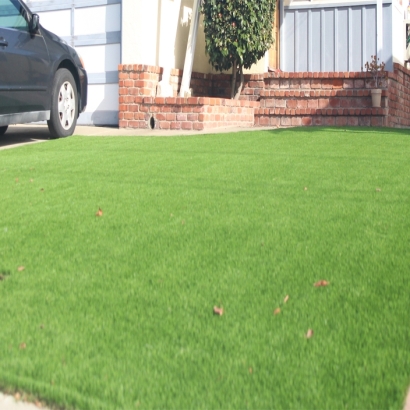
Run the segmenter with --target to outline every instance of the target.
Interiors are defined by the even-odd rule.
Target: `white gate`
[[[87,110],[79,118],[79,124],[110,125],[118,125],[118,66],[121,60],[121,0],[26,0],[26,3],[32,11],[40,15],[40,23],[47,29],[60,36],[68,43],[76,48],[83,58],[88,75],[89,84]]]

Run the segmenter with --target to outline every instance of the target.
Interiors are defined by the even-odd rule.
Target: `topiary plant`
[[[262,58],[273,42],[272,33],[272,28],[275,6],[275,0],[203,0],[201,10],[204,16],[204,25],[206,49],[210,62],[216,70],[221,71],[232,69],[232,81],[231,98],[239,99],[244,82],[243,69],[250,67]],[[235,95],[238,71],[240,75],[240,83]]]

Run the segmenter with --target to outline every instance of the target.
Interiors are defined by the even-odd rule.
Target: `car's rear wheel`
[[[4,135],[6,132],[8,128],[8,126],[1,126],[0,129],[0,136]]]
[[[52,138],[66,137],[72,135],[76,126],[78,115],[78,101],[76,83],[70,71],[66,69],[59,69],[56,74],[54,80],[52,94],[52,98],[50,118],[48,122],[48,127],[51,134]]]

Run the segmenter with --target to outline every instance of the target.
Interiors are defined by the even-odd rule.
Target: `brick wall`
[[[325,125],[352,126],[366,125],[367,126],[387,126],[386,91],[382,95],[382,108],[371,108],[371,99],[370,90],[373,85],[372,79],[365,73],[280,73],[265,74],[265,89],[261,91],[260,102],[260,108],[255,111],[255,125],[284,127],[291,126]]]
[[[231,126],[244,127],[252,127],[254,123],[254,110],[259,107],[259,102],[246,100],[236,101],[230,99],[202,97],[176,98],[181,83],[182,75],[182,70],[171,70],[171,80],[174,90],[174,97],[167,98],[155,97],[157,84],[162,78],[162,68],[140,65],[119,65],[119,128],[138,128],[145,129],[149,128],[162,129],[202,130],[206,129]],[[212,75],[193,73],[191,84],[195,91],[195,95],[207,95],[212,88]]]
[[[239,102],[225,98],[230,95],[230,76],[223,74],[207,74],[193,73],[191,83],[195,97],[186,99],[176,98],[182,80],[182,70],[171,70],[171,80],[174,90],[174,98],[155,98],[157,84],[162,78],[162,68],[140,65],[119,65],[120,104],[119,127],[142,128],[183,129],[202,129],[229,126],[247,126],[251,125],[277,127],[321,125],[382,126],[403,127],[410,126],[410,70],[395,63],[393,73],[389,73],[387,89],[383,90],[381,108],[372,108],[370,91],[374,84],[369,74],[360,72],[320,73],[290,73],[278,72],[245,76],[245,85]],[[210,95],[218,98],[208,98]]]
[[[394,73],[390,75],[387,94],[388,106],[388,121],[387,126],[394,127],[410,127],[410,70],[398,64],[394,64]]]

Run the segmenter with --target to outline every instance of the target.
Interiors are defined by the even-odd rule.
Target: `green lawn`
[[[108,138],[72,137],[0,152],[0,356],[0,387],[5,391],[23,391],[65,408],[86,409],[400,409],[410,380],[410,130],[312,128],[182,137],[150,138]],[[329,287],[313,287],[318,280],[330,281]],[[225,309],[222,316],[212,314],[214,305]],[[313,337],[305,338],[308,329],[313,329]],[[100,207],[104,215],[95,216]]]

